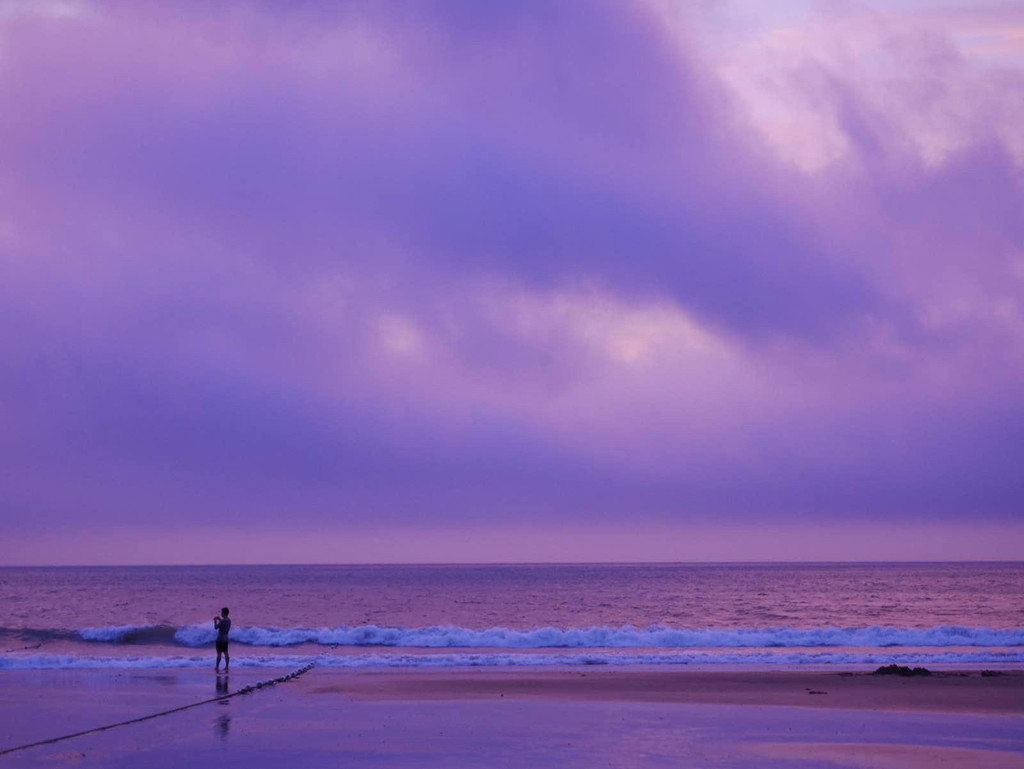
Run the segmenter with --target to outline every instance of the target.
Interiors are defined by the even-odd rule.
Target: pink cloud
[[[380,531],[490,523],[494,530],[544,521],[615,526],[830,521],[1008,520],[1024,502],[1019,474],[1024,233],[1019,155],[1009,130],[1024,79],[964,58],[935,28],[883,16],[853,17],[799,30],[809,47],[799,56],[762,46],[731,62],[714,58],[645,5],[610,5],[581,16],[575,6],[545,3],[501,7],[371,5],[277,10],[241,2],[218,7],[88,4],[79,16],[21,15],[0,19],[0,348],[10,369],[0,388],[5,514],[25,537],[46,527],[108,531],[124,523],[171,518],[200,528],[212,513],[267,531],[283,510],[310,529],[374,521]],[[828,129],[816,163],[797,163],[783,139],[810,140],[822,125]],[[728,72],[738,62],[773,64],[760,79],[739,84]],[[819,50],[837,38],[847,45],[830,59]]]

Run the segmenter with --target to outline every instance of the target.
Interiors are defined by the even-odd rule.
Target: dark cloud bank
[[[845,159],[810,175],[775,157],[690,39],[646,6],[543,2],[265,6],[235,3],[212,10],[112,4],[78,18],[13,17],[3,22],[0,64],[0,353],[5,361],[0,388],[0,503],[6,524],[20,531],[109,527],[148,520],[276,522],[283,510],[305,525],[549,521],[742,521],[1017,520],[1022,508],[1024,231],[1020,167],[1000,141],[984,134],[928,164],[899,142],[899,130],[849,82],[834,81],[829,98],[851,147]],[[592,435],[571,434],[550,413],[592,382],[608,382],[610,364],[559,327],[527,334],[488,310],[487,291],[499,296],[601,296],[618,308],[674,307],[732,352],[737,386],[763,390],[764,410],[726,424],[694,405],[687,370],[656,367],[643,376],[665,378],[667,423],[677,409],[701,429],[652,429],[645,443],[651,462],[618,461],[618,428],[644,439],[628,389],[609,387]],[[748,413],[742,398],[724,387],[721,410]],[[1002,72],[1001,93],[1021,97],[1021,78]],[[397,361],[387,346],[417,354]]]

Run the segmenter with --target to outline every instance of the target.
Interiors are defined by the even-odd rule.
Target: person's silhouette
[[[225,606],[221,611],[221,616],[213,618],[215,628],[218,632],[216,643],[216,658],[215,671],[219,671],[222,654],[225,662],[225,672],[229,670],[230,659],[228,648],[229,633],[231,626],[231,621],[229,617],[229,609]]]

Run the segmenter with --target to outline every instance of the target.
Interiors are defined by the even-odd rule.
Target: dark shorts
[[[216,643],[216,653],[228,653],[228,641],[221,641],[217,640]]]

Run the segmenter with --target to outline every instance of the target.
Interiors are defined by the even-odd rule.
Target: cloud
[[[657,26],[653,15],[611,6],[578,20],[567,5],[555,13],[522,7],[514,22],[455,15],[483,38],[466,43],[463,26],[442,16],[426,29],[443,28],[434,41],[400,13],[360,21],[377,24],[367,48],[413,52],[385,67],[384,77],[342,55],[328,57],[323,47],[346,49],[355,32],[319,35],[308,29],[310,62],[291,37],[264,43],[273,20],[256,16],[224,46],[189,16],[183,21],[105,18],[66,30],[24,30],[10,46],[21,62],[10,84],[26,129],[7,135],[19,186],[29,180],[92,195],[142,218],[157,210],[163,218],[207,231],[225,246],[314,271],[341,262],[364,271],[379,263],[382,237],[405,269],[503,275],[544,288],[588,278],[641,294],[666,292],[711,322],[742,334],[818,335],[838,331],[851,314],[884,301],[854,272],[844,268],[820,237],[800,226],[801,210],[775,192],[785,180],[770,172],[728,132],[724,102]],[[33,34],[60,36],[63,60],[47,56]],[[43,141],[46,154],[20,151]]]
[[[965,59],[935,28],[871,13],[837,17],[724,55],[699,45],[699,24],[681,29],[648,4],[513,3],[265,5],[241,2],[219,5],[92,4],[71,18],[16,14],[0,17],[0,347],[8,368],[0,383],[4,515],[20,527],[123,525],[153,518],[202,525],[211,517],[268,526],[286,513],[306,526],[538,522],[905,520],[1015,516],[1024,498],[1013,460],[1021,455],[1019,379],[1024,350],[1024,215],[1015,99],[1024,89],[1021,73]]]

